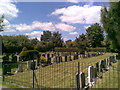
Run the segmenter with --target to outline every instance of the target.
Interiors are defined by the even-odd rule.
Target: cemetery
[[[59,2],[46,2],[48,3],[42,1],[33,3],[29,3],[28,4],[29,0],[24,2],[17,0],[1,0],[0,3],[0,85],[8,85],[12,88],[18,88],[22,89],[29,88],[41,90],[44,89],[61,89],[79,90],[100,89],[106,89],[104,90],[110,89],[114,90],[120,88],[120,27],[120,18],[119,16],[120,12],[118,12],[120,9],[120,1],[116,1],[114,4],[111,0],[106,1],[106,0],[99,2],[94,1],[90,2],[91,1],[82,2],[78,0],[65,0],[65,2],[57,3]]]
[[[62,57],[62,54],[60,52],[55,53],[50,53],[44,54],[46,53],[40,54],[40,57],[46,57],[47,62],[44,65],[44,61],[40,62],[43,58],[40,58],[40,60],[35,60],[23,61],[18,58],[16,63],[19,62],[16,67],[12,68],[10,68],[11,66],[6,66],[4,67],[9,67],[9,69],[8,70],[4,72],[4,81],[17,84],[18,86],[25,87],[33,87],[33,69],[34,71],[34,87],[37,88],[91,88],[95,86],[97,82],[97,79],[99,79],[102,77],[101,74],[107,72],[114,63],[117,63],[117,59],[116,58],[117,54],[115,53],[105,53],[101,55],[98,55],[98,54],[95,56],[90,55],[92,57],[88,57],[89,55],[76,55],[79,57],[75,57],[76,54],[78,54],[78,53],[74,53],[69,56],[65,56],[65,54],[64,53]],[[78,66],[78,62],[80,62],[80,67]],[[11,64],[10,64],[8,65],[13,65]],[[73,55],[73,59],[72,57]],[[95,60],[96,59],[98,60]]]

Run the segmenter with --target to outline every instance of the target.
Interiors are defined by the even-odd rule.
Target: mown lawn
[[[120,88],[120,60],[118,60],[118,62],[114,64],[110,67],[109,71],[106,72],[102,74],[102,76],[103,78],[97,80],[97,81],[93,88]]]
[[[78,70],[78,62],[80,62],[80,70],[81,72],[85,72],[86,78],[87,76],[87,69],[89,65],[95,65],[96,62],[100,62],[99,61],[104,59],[110,56],[114,55],[116,54],[110,53],[106,53],[106,54],[99,56],[88,58],[77,60],[66,62],[64,62],[48,66],[40,68],[39,67],[36,71],[35,69],[35,74],[38,82],[36,84],[36,80],[35,83],[35,87],[38,88],[38,87],[41,88],[70,88],[75,87],[76,82],[75,80],[75,76]],[[5,77],[5,81],[13,83],[16,83],[18,85],[28,87],[32,87],[32,71],[30,70],[31,71],[26,71],[15,75],[7,76]]]

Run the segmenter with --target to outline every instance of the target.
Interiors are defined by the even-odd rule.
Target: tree
[[[101,47],[102,45],[101,41],[102,42],[104,40],[103,31],[100,25],[96,23],[97,24],[92,25],[89,27],[88,27],[86,31],[87,31],[86,35],[87,33],[87,37],[89,42],[89,46],[94,48],[97,47]]]
[[[63,45],[63,40],[61,34],[57,31],[58,32],[53,32],[52,36],[51,41],[54,47],[62,47]]]
[[[75,42],[71,40],[67,40],[65,43],[65,47],[70,48],[71,47],[75,47]]]
[[[85,51],[88,44],[87,37],[86,39],[86,35],[82,34],[83,35],[79,35],[79,37],[75,39],[75,43],[76,47],[77,47],[81,50],[79,51],[83,53]]]
[[[108,10],[105,6],[101,11],[101,21],[103,25],[103,27],[105,31],[107,34],[107,39],[111,42],[112,46],[112,47],[115,51],[119,51],[120,53],[120,37],[119,39],[120,35],[120,1],[118,2],[112,2],[111,1],[110,6]]]
[[[2,39],[3,43],[3,52],[6,53],[14,53],[18,52],[18,53],[23,49],[21,48],[25,47],[29,49],[33,49],[34,45],[33,47],[33,44],[31,44],[31,40],[28,38],[28,36],[21,35],[17,36],[5,36],[7,35],[3,36],[2,37],[3,41]]]
[[[52,36],[52,33],[49,31],[43,31],[43,35],[41,35],[41,41],[50,41]]]
[[[5,25],[3,24],[4,18],[4,16],[0,17],[0,32],[3,31]]]
[[[41,52],[51,51],[53,47],[53,46],[51,42],[42,41],[38,42],[35,46],[35,49]]]

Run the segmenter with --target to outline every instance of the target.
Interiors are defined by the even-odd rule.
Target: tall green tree
[[[88,46],[88,41],[86,35],[82,34],[80,35],[79,36],[79,37],[75,39],[75,43],[76,47],[78,47],[81,51],[83,54],[84,52],[85,51],[87,46]]]
[[[41,35],[41,41],[50,41],[52,36],[52,33],[49,31],[43,31],[43,35]]]
[[[101,11],[101,21],[103,25],[103,27],[107,34],[107,39],[111,42],[112,46],[112,49],[116,50],[114,51],[119,51],[120,53],[120,1],[118,2],[111,2],[108,10],[105,6]]]
[[[54,47],[62,47],[63,45],[63,40],[61,34],[57,31],[58,32],[53,32],[52,36],[51,41],[52,42]]]
[[[92,25],[89,27],[88,27],[86,31],[88,32],[86,34],[89,42],[89,46],[94,48],[97,47],[101,47],[102,46],[102,42],[104,39],[103,30],[100,25],[96,23],[97,24]]]

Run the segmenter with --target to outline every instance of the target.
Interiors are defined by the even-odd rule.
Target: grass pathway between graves
[[[36,71],[35,69],[35,73],[38,83],[36,83],[35,81],[35,87],[38,88],[37,85],[38,84],[39,88],[68,88],[75,87],[75,76],[77,72],[78,61],[79,63],[80,61],[80,70],[81,72],[85,72],[86,78],[87,76],[87,69],[89,65],[95,65],[96,62],[100,62],[99,61],[109,57],[110,56],[116,55],[112,53],[106,53],[106,54],[99,56],[88,58],[81,59],[67,62],[63,62],[56,64],[40,68],[39,67]],[[15,75],[7,76],[6,75],[5,81],[13,83],[17,83],[15,84],[22,86],[32,87],[32,71],[30,70],[31,71],[26,71]]]
[[[114,88],[112,89],[116,88],[120,88],[120,60],[118,60],[118,62],[113,64],[108,71],[102,74],[102,78],[101,79],[97,79],[97,81],[93,88]]]

